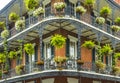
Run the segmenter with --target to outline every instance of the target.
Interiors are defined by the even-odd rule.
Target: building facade
[[[120,32],[118,31],[116,32],[110,27],[114,25],[119,28],[119,24],[116,23],[115,19],[120,16],[120,11],[119,0],[97,0],[93,3],[91,8],[91,3],[89,6],[85,4],[88,0],[39,0],[37,7],[31,7],[35,5],[28,5],[27,8],[24,0],[13,0],[0,11],[0,22],[4,22],[5,26],[2,28],[0,28],[1,34],[0,41],[0,62],[1,60],[0,67],[1,71],[0,78],[0,83],[62,83],[116,83],[120,83],[120,72],[113,74],[113,65],[118,67],[119,70],[120,64],[120,59],[115,59],[117,64],[114,64],[114,57],[116,53],[119,53],[120,47]],[[88,49],[83,46],[84,42],[89,40],[94,41],[95,44],[104,47],[104,45],[109,44],[112,49],[112,53],[107,56],[102,56],[100,61],[106,65],[104,69],[97,69],[96,62],[98,60],[97,53],[97,48],[95,47],[92,49]],[[51,40],[56,33],[64,37],[65,37],[65,44],[61,48],[57,48],[51,44]],[[20,17],[16,20],[24,20],[24,25],[18,24],[18,28],[15,19],[17,18],[11,20],[9,15],[14,12]],[[34,45],[34,53],[30,55],[24,49],[26,44],[30,43]],[[100,11],[104,6],[110,8],[111,12],[107,17],[101,16]],[[44,11],[37,16],[32,13],[38,8],[43,8]],[[97,17],[104,17],[105,22],[102,24],[97,23],[96,20]],[[78,13],[76,7],[79,6],[85,8],[84,14]],[[9,35],[4,37],[2,33],[5,29],[9,31]],[[61,57],[65,58],[65,62],[59,61]],[[60,6],[59,2],[63,2],[66,6]],[[58,63],[54,58],[57,57]],[[10,53],[11,51],[17,54]],[[7,72],[3,71],[7,69]],[[55,3],[57,4],[55,7]],[[1,54],[4,53],[4,55]],[[4,56],[6,57],[1,57]]]

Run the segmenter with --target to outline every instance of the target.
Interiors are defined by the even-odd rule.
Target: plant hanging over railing
[[[9,54],[9,58],[12,59],[13,59],[17,57],[17,52],[15,51],[10,51]]]
[[[24,0],[25,5],[27,10],[29,11],[33,10],[37,8],[39,4],[39,0]]]
[[[16,21],[15,25],[15,29],[19,31],[23,30],[25,27],[25,20],[20,20]]]
[[[97,0],[85,0],[84,4],[86,8],[90,11],[92,10],[96,1]]]
[[[6,38],[9,36],[9,32],[6,28],[5,30],[1,32],[1,37],[5,39]]]
[[[101,24],[101,25],[105,23],[105,19],[102,17],[97,17],[95,21],[96,21],[97,24]]]
[[[19,17],[15,12],[11,12],[9,15],[9,21],[14,22],[16,22],[19,18]]]
[[[50,42],[52,46],[54,46],[58,48],[62,48],[66,41],[66,38],[61,35],[57,34],[56,33],[53,37],[52,35],[51,41],[52,42]]]
[[[118,32],[120,29],[120,27],[116,25],[112,25],[111,28],[114,32]]]
[[[84,47],[88,49],[93,49],[95,47],[95,43],[90,40],[89,41],[85,41],[82,45],[82,47]]]
[[[58,2],[54,3],[54,8],[58,11],[62,11],[66,6],[67,5],[63,2]]]
[[[80,14],[84,14],[86,11],[86,9],[82,6],[77,6],[76,8],[76,12]]]
[[[34,11],[33,12],[33,16],[37,17],[45,13],[43,12],[45,11],[42,7],[40,7]]]

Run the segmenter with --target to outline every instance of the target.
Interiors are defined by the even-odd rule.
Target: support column
[[[22,17],[22,13],[23,7],[23,0],[20,0],[20,5],[19,3],[20,11],[20,17]]]

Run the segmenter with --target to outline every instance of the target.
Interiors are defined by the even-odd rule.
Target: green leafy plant
[[[15,68],[15,72],[18,74],[21,74],[24,67],[24,65],[22,63],[21,65],[17,65]]]
[[[97,24],[101,24],[101,25],[105,23],[105,19],[102,17],[97,17],[95,21],[96,21]]]
[[[66,41],[66,38],[61,35],[57,34],[53,36],[52,36],[50,44],[53,46],[57,47],[58,48],[62,48]]]
[[[116,58],[114,59],[119,59],[120,61],[120,53],[115,53],[114,57]]]
[[[108,7],[103,7],[100,11],[100,16],[101,16],[105,18],[107,18],[109,14],[110,16],[111,12],[111,9]]]
[[[118,17],[113,21],[118,25],[120,25],[120,17]]]
[[[6,38],[9,36],[9,31],[7,29],[1,32],[1,37],[5,39]]]
[[[57,56],[54,58],[55,62],[60,63],[64,62],[68,59],[66,57],[58,56]]]
[[[39,3],[39,0],[24,0],[25,5],[27,10],[31,11],[32,10],[33,10],[38,7]]]
[[[2,70],[0,70],[0,80],[2,76]]]
[[[17,57],[17,52],[15,51],[10,51],[9,54],[9,58],[12,59],[13,59]]]
[[[30,55],[34,54],[34,44],[28,43],[24,45],[24,50]]]
[[[40,7],[34,11],[33,12],[33,16],[37,17],[45,13],[43,12],[45,11],[42,7]]]
[[[99,70],[104,70],[106,66],[104,63],[98,60],[98,61],[95,62],[96,66]]]
[[[94,5],[96,1],[97,0],[85,0],[84,5],[85,3],[86,8],[89,10],[93,9]]]
[[[11,12],[9,15],[9,21],[14,22],[16,22],[19,18],[19,17],[15,12]]]
[[[3,63],[7,62],[6,61],[6,57],[4,53],[0,53],[0,64]]]
[[[76,8],[76,12],[80,14],[84,14],[86,11],[86,9],[82,6],[77,6]]]
[[[111,28],[114,32],[118,32],[120,29],[120,27],[116,25],[112,25]]]
[[[66,6],[67,5],[63,2],[56,2],[55,4],[54,2],[54,7],[57,11],[58,10],[62,11]]]
[[[101,53],[102,55],[106,55],[106,56],[111,54],[113,51],[109,44],[105,44],[101,49]]]
[[[0,28],[3,29],[4,29],[5,25],[5,22],[0,22]]]
[[[88,49],[93,49],[95,47],[95,43],[90,40],[89,41],[85,41],[82,45],[82,47],[84,47]]]
[[[112,73],[115,75],[119,75],[120,73],[120,67],[114,66],[112,68]]]
[[[16,21],[15,25],[15,29],[19,31],[24,29],[25,27],[25,20],[20,20]]]

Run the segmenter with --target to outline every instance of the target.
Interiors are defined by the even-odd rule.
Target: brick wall
[[[114,0],[114,1],[120,5],[120,0]]]

